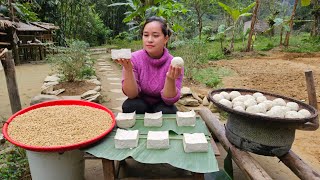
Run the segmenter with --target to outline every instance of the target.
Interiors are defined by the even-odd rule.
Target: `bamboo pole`
[[[224,126],[220,124],[219,120],[214,116],[208,108],[202,108],[199,113],[202,118],[205,122],[208,127],[214,134],[226,150],[230,149],[232,153],[232,158],[234,161],[242,171],[246,174],[249,179],[258,180],[264,179],[265,180],[270,180],[272,179],[256,160],[247,152],[239,150],[233,145],[229,142],[225,134],[225,130]]]
[[[7,88],[9,96],[11,108],[13,114],[20,110],[21,110],[21,105],[20,98],[17,85],[16,78],[14,61],[13,61],[11,52],[7,52],[7,50],[8,49],[3,50],[6,51],[4,54],[5,59],[0,58],[2,59],[0,61],[1,61],[5,74],[7,86]]]
[[[297,155],[292,151],[290,150],[288,153],[280,157],[278,157],[281,161],[297,175],[300,179],[305,180],[311,180],[320,179],[320,174],[314,170],[313,169],[313,168],[309,166]]]
[[[306,82],[308,97],[309,105],[313,106],[316,110],[318,109],[316,93],[315,85],[313,76],[313,72],[310,70],[306,70],[308,71],[305,71]],[[315,118],[315,119],[311,121],[304,124],[298,126],[297,129],[302,130],[310,131],[314,131],[318,129],[319,127],[319,118]]]

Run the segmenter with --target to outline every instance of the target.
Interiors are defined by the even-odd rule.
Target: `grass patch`
[[[196,81],[200,83],[202,83],[211,88],[221,87],[222,85],[222,77],[232,75],[232,71],[228,69],[224,68],[220,68],[208,67],[210,68],[198,69],[194,69],[192,70],[193,78]]]
[[[0,148],[3,149],[0,154],[0,179],[7,180],[29,180],[31,179],[28,162],[26,155],[26,151],[24,149],[16,147],[10,147],[9,143],[7,142],[2,146],[7,148]]]

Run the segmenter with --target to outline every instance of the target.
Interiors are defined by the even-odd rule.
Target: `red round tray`
[[[50,101],[37,104],[21,110],[16,113],[10,117],[4,125],[2,130],[4,136],[7,140],[13,144],[23,148],[27,150],[43,152],[62,152],[70,150],[82,148],[98,141],[107,135],[114,128],[115,124],[115,118],[113,113],[107,108],[99,104],[81,100],[57,100],[53,101]],[[105,131],[105,132],[94,138],[89,140],[74,144],[63,146],[52,146],[48,147],[38,146],[32,146],[23,144],[16,141],[10,138],[7,132],[8,126],[14,119],[17,116],[25,113],[34,109],[50,106],[55,106],[57,105],[76,105],[87,106],[103,110],[104,111],[111,115],[112,119],[112,124],[110,128]]]

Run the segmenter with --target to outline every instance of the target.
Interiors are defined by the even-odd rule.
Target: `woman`
[[[170,30],[163,18],[153,16],[147,19],[142,29],[142,33],[143,49],[132,53],[132,57],[131,60],[127,59],[118,59],[117,62],[123,66],[123,70],[122,89],[124,94],[128,96],[128,99],[123,103],[122,108],[123,112],[127,113],[136,111],[137,114],[143,114],[148,111],[149,113],[162,111],[163,114],[172,114],[176,113],[177,109],[173,104],[178,101],[180,97],[180,92],[183,75],[183,69],[179,67],[174,67],[170,66],[173,57],[165,47],[171,34]]]

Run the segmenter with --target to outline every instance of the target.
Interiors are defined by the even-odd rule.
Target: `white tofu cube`
[[[118,49],[111,49],[111,58],[115,60],[118,59],[120,59],[119,53],[120,55],[120,50]]]
[[[116,60],[117,59],[131,59],[131,49],[111,49],[111,55],[112,59]]]
[[[120,53],[120,57],[124,59],[131,59],[131,49],[121,49]]]
[[[176,115],[177,125],[180,126],[195,126],[196,120],[196,114],[193,109],[192,111],[186,112],[180,112],[178,111]]]
[[[167,131],[150,131],[148,132],[147,141],[147,149],[168,149],[169,147],[169,132]]]
[[[116,123],[118,127],[123,128],[129,128],[134,126],[136,121],[136,113],[134,112],[132,113],[118,113],[115,119],[116,119]]]
[[[155,113],[145,113],[144,120],[144,126],[149,127],[161,127],[162,125],[162,120],[163,122],[162,115],[162,111]]]
[[[186,153],[195,152],[207,152],[208,150],[208,142],[204,134],[205,133],[194,133],[192,134],[188,133],[184,133],[183,136],[183,144],[184,150]]]
[[[138,146],[139,136],[139,131],[137,130],[126,130],[117,128],[116,134],[114,138],[115,146],[116,149],[121,149],[134,148]]]

